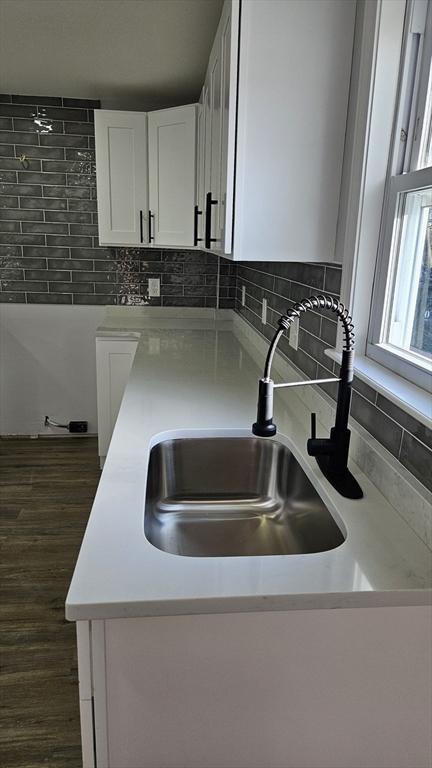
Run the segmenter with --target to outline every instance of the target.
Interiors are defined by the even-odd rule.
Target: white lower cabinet
[[[97,389],[98,439],[98,448],[101,468],[105,460],[127,382],[138,343],[138,338],[98,337],[96,341],[96,367]]]
[[[429,768],[431,744],[431,685],[430,680],[431,608],[427,606],[301,610],[155,617],[78,622],[78,653],[82,718],[91,719],[81,728],[86,737],[83,753],[83,768],[216,768],[390,768]]]

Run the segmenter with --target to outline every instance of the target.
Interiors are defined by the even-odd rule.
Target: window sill
[[[431,394],[367,357],[360,355],[355,355],[354,362],[354,371],[355,375],[412,417],[428,427],[432,428],[432,413]],[[341,360],[341,353],[332,348],[324,351],[327,356],[340,364]]]

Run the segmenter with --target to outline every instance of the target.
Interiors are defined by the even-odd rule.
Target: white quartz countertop
[[[210,435],[249,435],[256,413],[257,387],[264,359],[229,311],[199,310],[132,310],[110,310],[97,336],[136,336],[140,340],[67,599],[66,610],[67,619],[78,620],[203,613],[427,604],[431,602],[431,552],[362,472],[351,462],[350,467],[362,486],[364,499],[355,501],[342,498],[328,483],[306,450],[310,419],[294,389],[276,396],[275,404],[276,439],[289,446],[346,535],[345,543],[333,550],[316,554],[260,557],[185,557],[159,551],[144,536],[144,511],[147,468],[151,446],[167,437]]]

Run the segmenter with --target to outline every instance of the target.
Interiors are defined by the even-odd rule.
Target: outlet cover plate
[[[160,295],[160,279],[158,278],[149,278],[148,283],[148,294],[149,298],[155,297],[159,297]]]

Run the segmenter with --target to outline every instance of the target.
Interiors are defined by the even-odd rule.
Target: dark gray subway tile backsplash
[[[219,303],[221,307],[233,308],[235,296],[235,267],[222,259],[194,251],[106,248],[98,246],[93,110],[99,106],[98,101],[55,97],[1,95],[0,104],[0,301],[9,303],[130,304],[217,307],[219,278]],[[157,299],[147,297],[149,276],[161,279],[161,296]],[[28,159],[28,167],[24,168],[18,159],[24,153]]]

